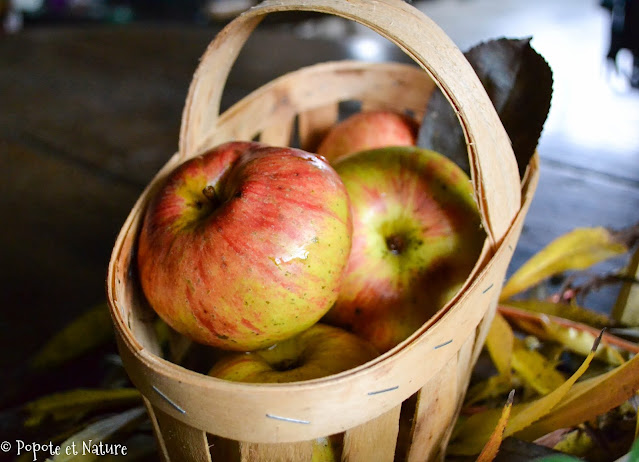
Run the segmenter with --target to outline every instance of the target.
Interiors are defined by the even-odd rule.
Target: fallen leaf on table
[[[594,332],[562,326],[551,322],[545,323],[545,331],[549,338],[561,344],[568,350],[581,355],[588,355],[589,347],[597,336]],[[600,345],[595,357],[611,365],[616,366],[623,364],[626,360],[619,351],[607,342],[614,336],[604,334],[604,338]],[[637,347],[633,344],[633,348],[636,352]]]
[[[589,325],[550,315],[536,313],[515,308],[509,304],[503,304],[498,307],[499,313],[522,330],[531,334],[542,340],[550,340],[560,343],[564,348],[579,354],[587,355],[596,337],[600,335],[601,331]],[[639,345],[604,331],[596,357],[606,361],[613,365],[619,365],[625,361],[618,351],[619,349],[634,354],[639,353]]]
[[[600,329],[605,327],[609,327],[615,324],[614,320],[605,314],[591,310],[573,303],[557,302],[553,302],[535,299],[523,299],[519,300],[508,300],[508,306],[538,314],[545,314],[589,325],[591,327]]]
[[[565,377],[555,369],[556,365],[549,360],[539,352],[527,348],[522,340],[517,339],[513,352],[512,361],[512,367],[521,379],[529,386],[541,395],[545,395],[556,389],[564,383]]]
[[[511,367],[514,339],[514,334],[510,326],[500,313],[496,313],[485,341],[485,345],[488,352],[500,375],[509,380],[511,373]]]
[[[503,395],[510,390],[522,384],[520,382],[516,376],[505,377],[502,375],[494,375],[486,379],[471,386],[467,392],[465,402],[465,410],[468,411],[470,406],[478,402],[499,397]]]
[[[568,429],[564,429],[563,435],[551,446],[553,450],[591,462],[608,462],[617,461],[619,457],[626,453],[632,442],[625,430],[628,426],[619,421],[605,423],[601,427],[597,423],[591,424],[587,423]],[[544,438],[537,439],[534,444],[539,444],[543,442],[551,443]]]
[[[138,389],[128,388],[118,388],[116,389],[78,389],[52,394],[39,398],[24,405],[24,409],[28,416],[24,424],[27,427],[36,426],[44,422],[49,418],[56,422],[68,419],[78,419],[92,411],[110,409],[121,406],[138,403],[142,400]]]
[[[625,281],[622,285],[618,296],[612,311],[612,316],[623,323],[630,326],[639,326],[639,284],[632,281]],[[625,272],[628,277],[639,280],[639,247],[637,247],[632,256]]]
[[[588,368],[595,354],[600,338],[598,337],[589,354],[574,374],[556,389],[544,396],[533,401],[519,404],[512,407],[510,419],[504,431],[504,438],[516,434],[548,414],[566,395],[577,381]],[[448,453],[455,455],[471,455],[479,453],[490,437],[492,431],[498,423],[501,413],[500,409],[491,409],[484,412],[472,415],[462,422],[455,431],[453,441],[448,448]]]
[[[497,454],[501,445],[505,428],[509,419],[515,392],[513,389],[508,396],[507,402],[503,409],[499,420],[493,432],[478,457],[476,462],[492,462]]]
[[[624,254],[629,250],[627,244],[619,239],[618,233],[614,233],[602,227],[594,228],[577,228],[557,238],[523,264],[510,278],[506,283],[501,294],[501,300],[505,300],[532,287],[545,279],[568,270],[582,270],[607,259]]]
[[[106,302],[95,306],[83,313],[57,333],[35,354],[30,363],[34,369],[46,369],[54,367],[75,358],[88,351],[110,340],[113,336],[113,328],[108,307]]]
[[[568,395],[563,398],[554,409],[538,421],[517,433],[517,437],[530,441],[558,429],[574,426],[600,415],[621,404],[633,396],[635,392],[639,387],[639,354],[620,366],[608,372],[575,384]]]

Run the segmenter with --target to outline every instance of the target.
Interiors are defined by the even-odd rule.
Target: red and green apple
[[[326,316],[325,321],[348,329],[368,340],[381,352],[387,351],[408,337],[441,308],[459,289],[470,273],[480,254],[485,237],[469,178],[454,163],[438,153],[415,147],[390,147],[350,154],[333,164],[345,185],[350,198],[353,227],[353,241],[349,260],[336,304]]]
[[[148,302],[165,322],[179,332],[197,342],[225,349],[244,351],[267,347],[303,331],[318,321],[334,303],[351,247],[351,222],[348,199],[343,183],[331,166],[321,157],[298,149],[267,146],[259,142],[228,142],[183,163],[170,173],[161,187],[152,196],[146,210],[138,244],[137,261],[141,285]]]
[[[323,156],[332,162],[345,155],[365,150],[391,146],[415,146],[418,127],[417,122],[406,115],[390,110],[372,110],[355,113],[333,126],[325,136],[317,149],[317,153]]]

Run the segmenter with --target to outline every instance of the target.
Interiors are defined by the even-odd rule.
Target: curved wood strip
[[[320,12],[343,17],[367,26],[393,42],[428,72],[451,103],[458,116],[468,143],[471,171],[478,203],[482,213],[485,228],[493,242],[501,242],[521,205],[519,174],[509,139],[493,106],[480,81],[461,52],[436,24],[418,10],[398,0],[351,0],[347,2],[335,0],[267,0],[237,17],[220,33],[206,51],[194,76],[184,110],[180,140],[180,155],[186,158],[195,154],[201,145],[201,141],[215,131],[221,97],[228,73],[240,50],[254,28],[265,15],[283,11],[300,10]]]

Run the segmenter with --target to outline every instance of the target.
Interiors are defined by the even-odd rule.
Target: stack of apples
[[[453,163],[439,154],[415,146],[417,123],[405,115],[389,111],[360,112],[334,125],[314,154],[293,147],[276,147],[256,142],[233,141],[219,146],[178,166],[152,196],[145,213],[138,244],[137,260],[141,286],[150,305],[169,326],[196,342],[229,352],[211,368],[209,375],[227,380],[249,382],[292,382],[328,376],[362,365],[406,340],[450,300],[466,280],[478,258],[485,238],[469,178]]]

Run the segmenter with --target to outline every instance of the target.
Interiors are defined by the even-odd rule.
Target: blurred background
[[[252,0],[118,0],[0,0],[0,170],[1,180],[0,211],[0,352],[0,402],[3,407],[16,405],[42,393],[73,386],[96,386],[117,356],[111,342],[100,353],[78,359],[55,376],[25,374],[29,358],[52,335],[79,314],[104,302],[105,271],[116,235],[142,189],[177,148],[180,117],[191,76],[204,49],[229,19],[254,4]],[[560,234],[582,225],[621,228],[639,221],[639,91],[636,80],[639,57],[634,61],[631,34],[623,33],[630,17],[623,1],[575,0],[423,0],[412,4],[434,19],[462,50],[489,39],[532,37],[532,46],[549,62],[554,74],[554,91],[551,110],[540,141],[541,179],[510,272]],[[282,73],[317,62],[348,58],[370,61],[410,61],[399,49],[365,28],[335,17],[301,13],[269,17],[251,37],[230,76],[223,102],[223,108]],[[606,313],[615,299],[615,288],[598,291],[588,300],[589,307]],[[624,262],[607,262],[612,270]]]

